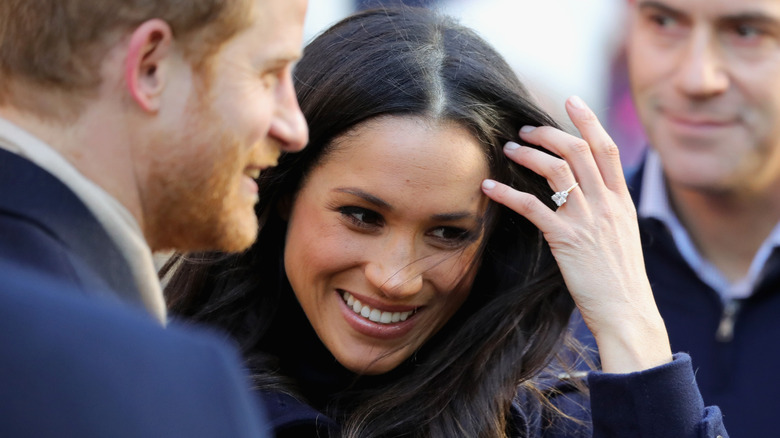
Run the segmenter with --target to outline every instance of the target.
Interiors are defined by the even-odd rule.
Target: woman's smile
[[[354,373],[379,374],[392,370],[414,353],[450,319],[468,296],[476,267],[487,199],[480,190],[481,181],[490,175],[482,146],[465,129],[454,123],[431,121],[422,118],[384,117],[361,124],[349,134],[335,140],[323,161],[312,169],[292,203],[285,246],[285,267],[290,284],[309,321],[320,339],[339,362]]]
[[[414,317],[418,308],[401,312],[397,311],[381,310],[364,303],[348,292],[341,292],[340,296],[343,304],[342,311],[347,322],[357,333],[380,340],[390,340],[403,337],[413,329],[416,322]]]
[[[382,310],[379,308],[374,308],[365,302],[365,297],[361,303],[360,297],[357,298],[348,292],[344,291],[340,294],[348,306],[352,309],[354,313],[359,315],[373,322],[381,324],[385,324],[397,323],[401,321],[405,321],[419,309],[415,307],[410,310]]]

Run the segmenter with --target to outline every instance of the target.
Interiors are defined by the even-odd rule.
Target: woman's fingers
[[[571,168],[572,172],[584,191],[595,190],[604,186],[611,190],[615,190],[622,193],[627,190],[617,147],[601,125],[594,113],[577,96],[567,99],[566,108],[570,118],[581,134],[581,138],[551,127],[523,127],[520,131],[521,138],[529,143],[541,146],[563,158]]]
[[[485,194],[494,201],[506,206],[529,220],[543,232],[548,225],[558,220],[552,210],[535,196],[530,194],[518,191],[502,183],[489,179],[485,179],[482,184],[482,189]]]
[[[551,189],[557,193],[568,191],[566,196],[576,196],[575,193],[578,183],[569,165],[566,161],[534,148],[523,146],[513,142],[508,142],[504,149],[505,153],[510,159],[540,175],[546,178]]]
[[[521,138],[528,143],[540,146],[549,151],[561,157],[570,170],[570,171],[586,193],[592,188],[603,186],[604,184],[589,145],[585,140],[555,128],[547,126],[543,126],[532,129],[525,127],[520,131]],[[563,190],[568,187],[562,187],[555,190]],[[544,173],[542,176],[548,177]]]
[[[668,361],[671,356],[662,321],[655,305],[644,267],[635,209],[628,194],[616,147],[591,111],[577,97],[567,100],[567,112],[581,134],[582,139],[551,127],[524,127],[520,133],[522,139],[554,153],[557,157],[535,148],[521,146],[511,142],[506,145],[505,154],[512,160],[545,178],[554,192],[562,192],[579,183],[568,195],[565,205],[554,211],[534,196],[490,180],[483,181],[483,191],[493,200],[506,206],[534,223],[544,234],[574,300],[595,336],[601,350],[604,369],[614,372],[627,372],[642,369]]]
[[[590,108],[577,96],[573,96],[566,101],[566,109],[570,118],[585,140],[589,145],[600,174],[606,186],[612,190],[623,191],[627,190],[617,145],[613,141]]]

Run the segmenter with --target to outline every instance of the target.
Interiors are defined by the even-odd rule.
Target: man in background
[[[779,360],[780,314],[780,176],[780,0],[635,0],[630,2],[627,57],[632,95],[651,147],[637,173],[629,177],[639,216],[647,269],[659,309],[667,326],[673,351],[690,352],[697,370],[697,380],[706,404],[720,405],[727,428],[736,437],[773,436],[780,380],[774,378]]]
[[[263,169],[275,164],[280,151],[299,151],[307,142],[307,129],[291,83],[291,64],[300,56],[306,0],[196,0],[185,2],[170,0],[5,0],[0,3],[0,259],[0,293],[21,318],[4,320],[3,330],[23,337],[3,342],[0,363],[2,388],[28,388],[22,395],[3,391],[1,412],[35,412],[37,425],[4,414],[0,427],[2,436],[95,435],[106,423],[120,432],[103,436],[176,436],[189,430],[201,430],[196,436],[251,436],[259,422],[245,414],[253,410],[234,353],[206,335],[161,329],[166,320],[165,305],[152,259],[152,250],[243,250],[253,242],[257,231],[255,179]],[[90,376],[100,395],[69,380],[69,375]],[[51,312],[46,303],[54,301],[61,312]],[[143,414],[157,411],[154,422]],[[71,327],[77,336],[63,337]]]

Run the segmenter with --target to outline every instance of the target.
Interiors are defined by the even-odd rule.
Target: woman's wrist
[[[610,329],[601,329],[594,331],[594,336],[599,349],[601,359],[602,371],[609,373],[629,373],[649,369],[672,361],[672,354],[667,332],[661,316],[657,313],[653,315],[644,314],[636,317],[624,319],[622,324]]]

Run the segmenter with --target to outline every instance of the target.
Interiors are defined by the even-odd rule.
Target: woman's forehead
[[[434,123],[419,118],[397,117],[387,117],[364,123],[334,143],[327,159],[313,169],[312,176],[319,184],[349,188],[396,200],[404,205],[411,198],[437,204],[455,203],[477,205],[481,196],[480,183],[489,176],[489,168],[482,147],[466,129],[452,122]]]

